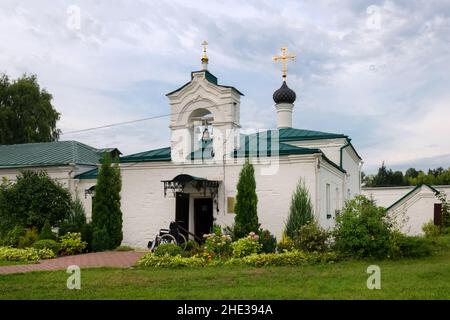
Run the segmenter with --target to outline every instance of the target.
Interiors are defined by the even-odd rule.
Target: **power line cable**
[[[136,123],[151,120],[177,115],[189,112],[192,112],[192,110],[188,110],[176,113],[172,113],[143,118],[127,121],[109,124],[96,127],[87,128],[83,129],[64,132],[63,131],[60,135],[76,134],[91,131],[108,128],[118,126]],[[207,108],[215,108],[223,105],[227,105],[231,103],[224,103],[222,104],[214,105]]]

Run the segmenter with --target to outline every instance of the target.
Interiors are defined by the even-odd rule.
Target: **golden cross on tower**
[[[202,44],[203,48],[203,54],[201,59],[202,65],[204,70],[207,70],[207,65],[209,60],[206,53],[207,48],[208,44],[208,43],[205,39]]]
[[[286,77],[287,71],[286,62],[289,60],[295,61],[296,55],[295,54],[287,53],[287,47],[282,47],[281,50],[281,55],[279,56],[274,56],[273,55],[272,60],[276,62],[281,61],[282,65],[282,75],[283,81],[286,81]]]

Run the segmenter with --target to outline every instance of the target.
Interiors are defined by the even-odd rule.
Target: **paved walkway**
[[[0,274],[9,274],[35,271],[58,270],[63,270],[72,265],[77,265],[81,268],[92,267],[112,267],[127,268],[132,267],[141,256],[145,254],[145,252],[135,252],[131,251],[127,252],[121,252],[110,251],[104,252],[90,253],[72,256],[54,258],[54,259],[43,260],[36,264],[0,266]]]

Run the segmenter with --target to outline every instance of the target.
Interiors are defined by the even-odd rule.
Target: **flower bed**
[[[47,248],[42,249],[30,248],[21,249],[9,247],[0,247],[0,260],[5,261],[19,261],[28,262],[37,261],[41,259],[48,259],[53,258],[56,256],[52,250]]]

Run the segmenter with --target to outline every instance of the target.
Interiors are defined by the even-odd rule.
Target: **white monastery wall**
[[[176,165],[159,163],[121,164],[122,179],[123,183],[122,194],[123,229],[124,237],[123,244],[138,247],[146,247],[148,240],[153,240],[159,229],[168,227],[169,223],[175,219],[175,199],[170,189],[164,198],[162,180],[171,180],[180,173],[221,181],[218,193],[218,201],[214,205],[213,210],[215,222],[223,227],[232,225],[235,214],[227,212],[227,197],[236,197],[236,187],[242,165],[242,160],[237,164],[226,164],[225,173],[222,165]],[[281,161],[275,176],[262,174],[261,168],[268,166],[254,163],[258,200],[258,216],[262,228],[268,229],[280,240],[288,213],[293,190],[294,190],[301,176],[311,188],[311,198],[315,199],[315,157],[304,158],[287,157]],[[190,201],[190,231],[193,232],[193,201]],[[191,199],[204,196],[198,193],[190,195]]]

